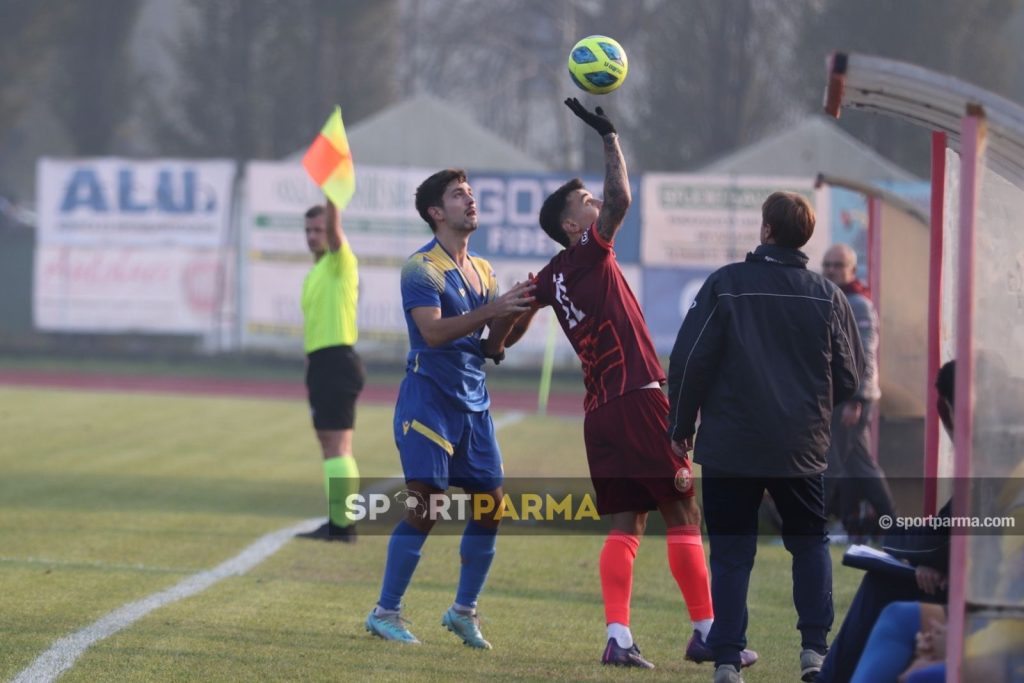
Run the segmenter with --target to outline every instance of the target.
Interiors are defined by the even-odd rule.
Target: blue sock
[[[870,683],[875,681],[896,680],[912,661],[915,649],[915,637],[921,626],[919,605],[915,602],[894,602],[886,606],[877,619],[863,650],[851,683]]]
[[[461,562],[460,578],[455,601],[458,605],[475,608],[495,554],[497,528],[488,528],[470,520],[465,527],[460,546]]]
[[[428,535],[416,529],[403,520],[396,525],[390,538],[380,598],[378,604],[381,608],[389,610],[398,610],[402,598],[410,582],[421,555],[421,549]]]

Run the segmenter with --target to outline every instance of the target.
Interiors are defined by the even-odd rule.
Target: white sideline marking
[[[494,421],[494,429],[496,432],[504,427],[515,424],[521,421],[525,418],[525,414],[521,412],[508,412],[498,419]]]
[[[50,683],[73,666],[76,660],[92,645],[124,629],[156,609],[199,593],[225,578],[243,575],[275,553],[297,534],[314,530],[323,523],[323,518],[310,518],[285,528],[264,535],[237,555],[211,569],[191,575],[171,588],[152,594],[140,600],[126,604],[76,632],[57,640],[28,667],[13,679],[12,683]],[[511,411],[493,422],[495,431],[521,421],[526,414]],[[368,489],[364,493],[376,493],[388,491],[393,482],[385,481]]]
[[[322,518],[312,518],[263,536],[232,558],[211,569],[189,576],[171,588],[148,596],[140,600],[124,605],[75,633],[57,640],[28,667],[14,679],[14,683],[31,683],[54,681],[60,674],[69,669],[87,648],[125,628],[157,608],[196,594],[225,578],[244,574],[273,554],[296,534],[313,530],[322,523]]]

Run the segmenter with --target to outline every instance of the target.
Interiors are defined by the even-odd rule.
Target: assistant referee
[[[359,492],[359,472],[352,450],[356,402],[365,382],[365,373],[360,359],[353,346],[357,340],[358,262],[344,235],[336,208],[329,200],[326,204],[313,206],[305,214],[305,238],[316,263],[303,282],[301,305],[304,317],[304,349],[307,357],[305,378],[313,425],[322,450],[325,489],[328,498],[329,518],[320,528],[302,536],[353,543],[356,538],[355,526],[345,515],[344,502],[348,495]]]

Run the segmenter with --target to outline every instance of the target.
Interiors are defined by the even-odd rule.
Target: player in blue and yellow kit
[[[530,308],[532,285],[522,282],[498,297],[496,278],[488,261],[468,253],[469,236],[477,229],[476,203],[463,170],[447,169],[430,176],[416,191],[416,208],[436,237],[410,257],[402,271],[401,288],[410,344],[405,377],[401,385],[394,418],[394,431],[408,490],[424,500],[455,485],[474,497],[472,509],[496,509],[503,496],[502,462],[491,419],[483,366],[486,357],[500,358],[506,335],[518,316]],[[366,630],[384,639],[419,644],[400,615],[400,603],[420,559],[421,549],[435,521],[410,512],[395,528],[390,539],[380,599],[365,621]],[[499,518],[468,520],[461,542],[461,568],[455,601],[442,617],[442,624],[473,648],[491,649],[479,630],[476,604],[494,556]],[[483,327],[490,327],[489,337],[482,338]]]

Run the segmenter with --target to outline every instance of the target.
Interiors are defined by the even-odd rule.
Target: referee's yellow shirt
[[[326,347],[344,345],[350,346],[355,344],[358,336],[356,316],[358,297],[358,260],[345,240],[337,252],[326,252],[307,275],[303,284],[301,304],[304,317],[304,349],[307,354]]]

